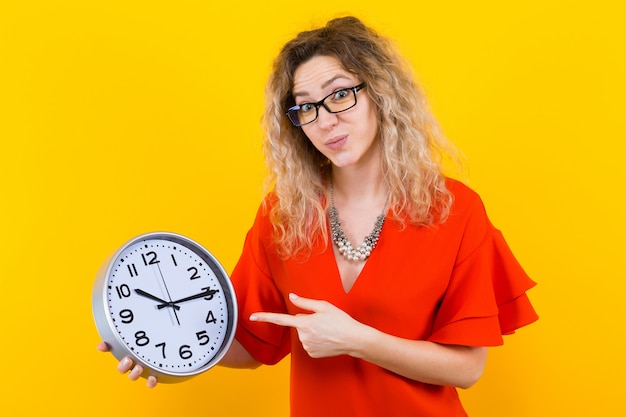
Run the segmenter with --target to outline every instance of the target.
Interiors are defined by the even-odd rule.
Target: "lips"
[[[327,141],[326,140],[325,146],[333,150],[337,150],[343,147],[345,143],[347,140],[347,135],[342,135],[344,136],[337,136],[332,138]]]

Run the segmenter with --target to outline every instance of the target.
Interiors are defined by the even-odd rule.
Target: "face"
[[[355,106],[341,113],[329,113],[324,107],[320,106],[317,120],[301,127],[308,138],[314,146],[338,168],[377,166],[380,160],[380,149],[378,145],[378,125],[375,107],[366,93],[366,89],[362,89],[357,94],[357,102]],[[296,69],[294,76],[293,96],[296,104],[314,103],[334,92],[341,89],[349,88],[359,85],[362,81],[344,69],[338,59],[328,56],[316,56],[305,62]]]

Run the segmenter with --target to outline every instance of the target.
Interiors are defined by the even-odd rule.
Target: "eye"
[[[350,89],[346,88],[342,89],[344,90],[336,90],[330,98],[333,101],[343,101],[346,99],[350,97]]]
[[[311,103],[305,103],[300,105],[300,109],[298,110],[302,113],[305,113],[313,111],[315,108],[315,104]]]
[[[332,100],[336,101],[339,100],[339,101],[344,99],[348,97],[350,93],[349,89],[343,89],[335,92],[332,97]]]

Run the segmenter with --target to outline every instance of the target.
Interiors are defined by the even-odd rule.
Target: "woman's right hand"
[[[140,377],[143,372],[143,367],[138,364],[135,365],[130,357],[125,357],[118,363],[117,370],[123,374],[129,371],[128,377],[131,381],[135,381],[140,378]],[[154,388],[157,384],[157,378],[154,376],[149,376],[147,379],[147,384],[146,384],[148,388]],[[109,352],[110,350],[109,346],[103,341],[98,344],[97,349],[102,352]]]

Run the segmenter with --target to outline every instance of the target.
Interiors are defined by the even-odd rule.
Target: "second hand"
[[[167,294],[167,296],[170,302],[172,301],[172,299],[163,276],[159,263],[157,263],[157,267],[160,275]],[[175,308],[171,310],[173,311],[177,322],[180,327],[180,322]]]

